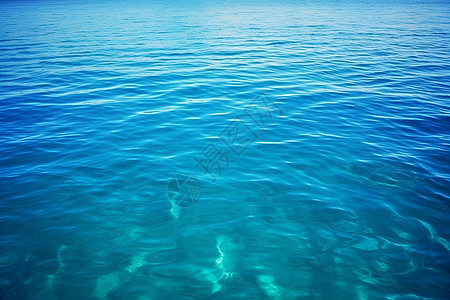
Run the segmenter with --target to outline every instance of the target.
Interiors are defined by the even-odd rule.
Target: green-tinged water
[[[0,300],[22,299],[45,300],[275,299],[279,300],[302,299],[448,299],[450,292],[449,143],[450,7],[447,2],[393,1],[389,2],[313,1],[131,1],[8,1],[0,1]]]

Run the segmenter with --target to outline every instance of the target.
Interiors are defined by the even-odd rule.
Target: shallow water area
[[[134,299],[448,299],[450,279],[450,188],[450,106],[448,101],[450,77],[450,5],[444,1],[331,1],[170,1],[5,1],[0,4],[0,299],[99,299],[103,300]]]

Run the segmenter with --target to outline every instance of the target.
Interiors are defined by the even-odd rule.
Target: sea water
[[[11,299],[127,299],[448,299],[450,292],[450,136],[450,4],[445,1],[136,1],[4,1],[0,5],[0,300]]]

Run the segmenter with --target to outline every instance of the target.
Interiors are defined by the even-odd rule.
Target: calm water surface
[[[450,5],[447,1],[336,2],[314,1],[14,1],[0,1],[0,299],[72,300],[89,299],[278,299],[448,299],[450,292]]]

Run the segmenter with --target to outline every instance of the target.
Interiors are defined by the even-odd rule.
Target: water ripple
[[[265,299],[444,299],[448,297],[450,236],[449,199],[450,162],[449,147],[449,11],[443,1],[352,3],[248,1],[152,3],[118,1],[83,3],[76,1],[20,2],[7,0],[0,3],[0,179],[0,299],[219,299],[244,298]],[[174,178],[193,178],[188,182],[170,181]]]

